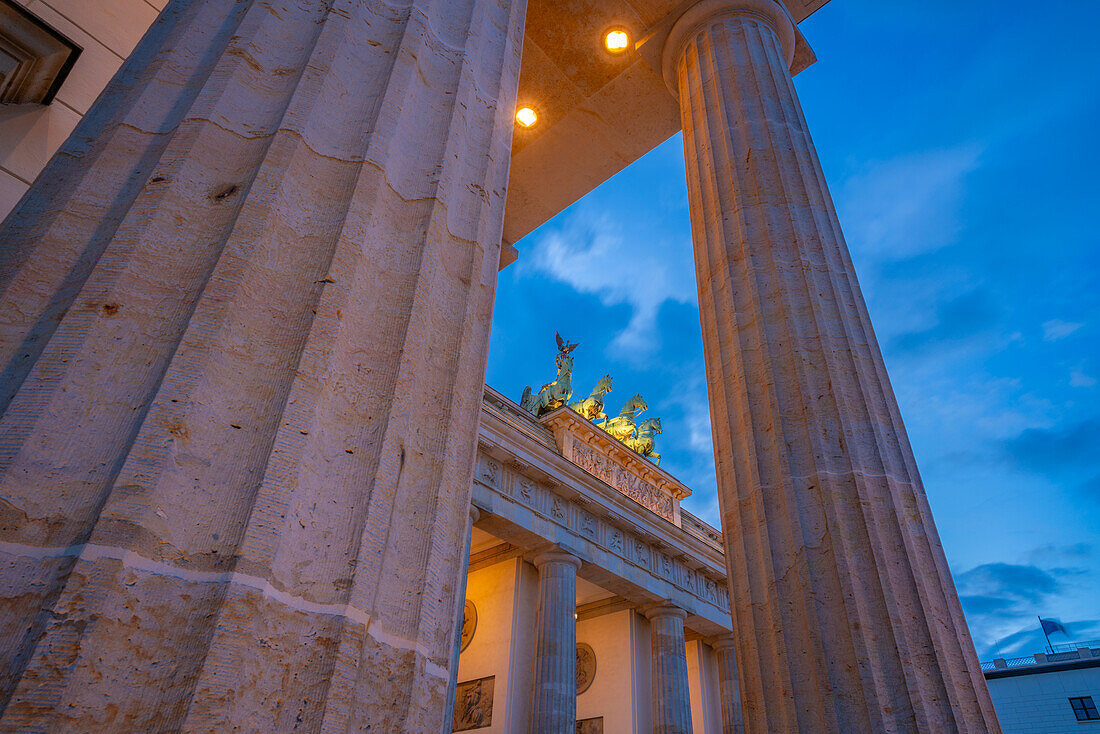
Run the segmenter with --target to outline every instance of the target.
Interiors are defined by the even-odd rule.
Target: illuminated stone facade
[[[998,728],[792,79],[815,59],[797,24],[826,0],[404,0],[15,0],[84,49],[52,104],[14,108],[0,120],[0,267],[0,731],[519,731],[692,731],[757,732],[994,731]],[[514,260],[516,241],[679,129],[683,128],[724,536],[678,508],[686,488],[560,413],[537,422],[483,384],[497,269]],[[590,646],[595,667],[585,692],[576,694],[576,643]],[[483,608],[464,651],[460,634],[465,598]],[[633,44],[612,55],[601,42],[606,29],[623,30]],[[524,104],[539,111],[535,125],[516,126],[513,115]]]

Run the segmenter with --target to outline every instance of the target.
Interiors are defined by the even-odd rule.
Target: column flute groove
[[[754,43],[749,45],[757,51],[749,55],[754,87],[746,97],[760,101],[762,120],[768,115],[763,100],[766,91],[773,100],[778,94],[779,88],[774,75],[768,74],[770,60],[773,66],[776,59],[760,58],[769,55],[776,56],[777,49],[762,32],[759,23],[744,23],[743,33],[748,37],[751,33]],[[799,412],[814,421],[815,406],[805,400],[803,396],[816,393],[821,396],[823,413],[839,413],[839,403],[836,397],[826,389],[808,384],[812,374],[808,374],[807,368],[796,360],[790,360],[790,367],[798,382],[800,390],[797,395]],[[802,192],[806,189],[801,167],[802,156],[796,155],[784,161],[775,161],[774,180],[784,191]],[[812,230],[817,228],[818,210],[811,210],[813,216],[792,223],[794,241],[799,255],[805,258],[804,243],[809,242],[811,246],[818,241],[813,232],[798,232],[799,225],[804,224]],[[789,134],[789,128],[774,128],[767,125],[762,134],[770,148],[798,151]],[[795,271],[796,282],[781,280],[777,285],[784,299],[788,301],[801,284],[807,292],[812,292],[806,270]],[[791,319],[780,323],[786,343],[797,343],[802,335],[795,332],[824,333],[823,329],[800,329],[801,322]],[[851,650],[859,660],[867,657],[867,649],[858,644],[851,630],[846,630],[845,639],[850,641]],[[880,701],[892,695],[876,676],[870,688],[874,693],[874,698]],[[772,272],[781,272],[781,265],[776,259],[774,249],[763,249],[761,259],[765,258]],[[863,705],[872,715],[871,726],[881,729],[884,725],[879,719],[878,712],[885,704],[868,705],[863,701]],[[849,575],[845,554],[836,555],[838,573],[835,577],[836,583],[842,583],[841,578]],[[836,495],[832,502],[822,508],[826,518],[837,517]],[[786,179],[791,168],[802,185],[792,187]],[[818,326],[820,310],[811,312],[812,326]],[[877,595],[882,603],[889,606],[891,602],[884,592]],[[752,184],[753,190],[761,190],[761,182],[755,175]],[[770,88],[766,90],[762,87],[761,79],[772,81]],[[829,373],[829,364],[823,364],[819,369]],[[847,598],[838,601],[842,606],[848,607]],[[818,463],[812,456],[809,460],[812,467]],[[819,665],[829,665],[827,660],[819,659]],[[839,542],[847,545],[847,537],[842,537]],[[804,588],[812,588],[812,584],[799,584]],[[794,429],[802,432],[802,426],[795,425]],[[867,543],[873,554],[875,545]],[[839,726],[838,722],[830,721],[830,726]],[[832,303],[826,299],[824,308]],[[859,605],[858,597],[851,602]],[[818,680],[819,690],[825,689]],[[807,476],[813,476],[816,472],[809,472]],[[804,202],[792,202],[793,206]],[[823,699],[822,706],[827,706]]]
[[[664,51],[664,75],[680,99],[711,406],[743,712],[746,731],[862,732],[946,730],[999,731],[899,414],[818,160],[789,74],[797,34],[785,9],[773,0],[703,0],[686,11],[671,30]]]

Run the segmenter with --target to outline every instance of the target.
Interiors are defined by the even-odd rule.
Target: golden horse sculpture
[[[588,420],[593,421],[599,420],[607,421],[607,416],[604,412],[604,403],[603,396],[612,390],[612,375],[605,375],[599,379],[588,398],[568,404],[571,409]]]
[[[539,417],[567,404],[572,396],[571,381],[571,373],[574,359],[569,354],[579,345],[569,343],[561,337],[560,333],[555,333],[559,352],[556,358],[558,373],[555,381],[542,386],[537,393],[533,393],[530,386],[525,387],[520,403],[521,407]]]
[[[625,439],[635,437],[637,430],[635,420],[637,413],[647,410],[648,406],[640,394],[636,394],[625,403],[619,415],[597,425],[618,440],[625,442]]]
[[[662,432],[660,418],[655,417],[644,420],[637,428],[637,436],[625,438],[624,442],[628,447],[645,457],[650,458],[659,467],[661,455],[655,452],[655,436]]]
[[[649,418],[636,425],[636,418],[639,413],[648,410],[648,406],[640,394],[636,394],[625,403],[618,416],[609,419],[604,412],[604,396],[612,390],[612,375],[605,375],[599,379],[588,398],[570,403],[572,395],[571,378],[573,363],[571,352],[579,345],[569,343],[556,332],[558,351],[556,359],[558,373],[555,381],[542,386],[536,394],[530,386],[525,387],[520,403],[521,407],[539,417],[566,405],[579,415],[588,420],[634,451],[652,460],[659,466],[661,456],[654,451],[656,436],[662,432],[660,418]]]

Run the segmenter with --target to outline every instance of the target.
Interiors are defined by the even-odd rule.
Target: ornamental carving
[[[593,648],[587,644],[583,643],[578,643],[576,653],[576,691],[577,695],[584,693],[591,685],[596,673],[596,658]]]
[[[452,731],[457,732],[487,727],[492,725],[493,694],[494,690],[495,676],[458,683],[456,690],[455,710]]]
[[[571,460],[586,471],[607,483],[643,506],[670,521],[674,521],[674,510],[672,497],[660,491],[656,487],[626,470],[587,446],[574,445]]]
[[[468,599],[465,601],[460,640],[460,652],[465,650],[469,645],[475,633],[477,625],[477,612],[476,607],[473,602]]]

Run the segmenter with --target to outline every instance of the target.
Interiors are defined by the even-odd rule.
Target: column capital
[[[736,640],[732,633],[730,633],[714,638],[708,638],[706,641],[714,651],[719,652],[732,648],[736,645]]]
[[[686,619],[687,614],[685,610],[669,602],[665,602],[645,609],[642,613],[650,620],[671,616],[680,618],[682,620]]]
[[[543,566],[555,563],[561,563],[571,565],[576,569],[580,568],[582,563],[580,559],[572,554],[560,549],[555,549],[538,554],[532,561],[536,568],[541,570]]]
[[[696,4],[687,9],[673,25],[665,41],[662,53],[662,71],[665,81],[674,94],[678,94],[676,66],[685,43],[707,23],[726,16],[744,16],[762,19],[770,25],[780,40],[788,68],[793,65],[796,41],[795,23],[783,5],[776,0],[700,0]]]

